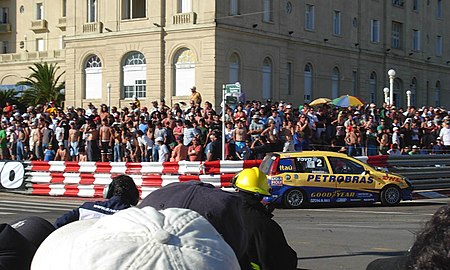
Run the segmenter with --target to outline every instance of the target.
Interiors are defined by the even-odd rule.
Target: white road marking
[[[0,207],[0,210],[8,210],[24,212],[40,213],[44,213],[49,211],[43,210],[36,210],[21,208],[15,208],[7,207],[9,208],[4,207]]]

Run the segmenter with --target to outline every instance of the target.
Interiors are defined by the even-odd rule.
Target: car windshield
[[[269,175],[271,174],[270,169],[273,163],[276,159],[276,157],[272,155],[266,155],[259,167],[259,169],[267,175]]]

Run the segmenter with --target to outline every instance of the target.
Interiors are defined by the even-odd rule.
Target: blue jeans
[[[160,161],[159,160],[159,156],[158,151],[160,147],[159,145],[155,144],[153,146],[152,153],[152,157],[154,162]]]
[[[367,145],[367,156],[373,156],[378,155],[378,153],[377,146],[375,145]]]
[[[23,142],[18,140],[16,144],[17,150],[17,154],[16,158],[19,162],[20,161],[24,159],[24,147]]]
[[[121,148],[120,144],[115,144],[114,147],[114,154],[113,152],[114,158],[114,162],[120,162],[121,160]]]
[[[348,145],[348,155],[351,156],[355,156],[357,152],[356,146],[354,145]]]

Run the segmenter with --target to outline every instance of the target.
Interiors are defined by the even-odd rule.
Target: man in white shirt
[[[450,123],[449,121],[445,121],[443,125],[443,127],[440,132],[439,137],[441,137],[442,141],[444,145],[445,151],[446,154],[450,148],[450,130],[449,125],[450,127]]]
[[[164,139],[161,137],[157,137],[155,141],[157,142],[155,143],[159,145],[158,154],[158,158],[159,156],[158,162],[165,162],[169,160],[169,152],[168,148],[164,143]]]

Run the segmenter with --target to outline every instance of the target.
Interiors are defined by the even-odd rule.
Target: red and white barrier
[[[25,173],[27,185],[31,194],[38,195],[68,196],[91,197],[101,197],[103,192],[104,186],[109,184],[114,176],[120,174],[126,174],[132,177],[141,192],[141,197],[143,198],[153,191],[168,184],[176,182],[182,182],[194,180],[212,184],[216,187],[227,189],[230,188],[230,182],[235,173],[239,172],[243,169],[260,165],[260,160],[252,160],[250,161],[224,161],[202,162],[149,162],[137,163],[115,162],[108,163],[100,162],[75,162],[53,161],[48,162],[38,161],[33,161],[25,163]]]

